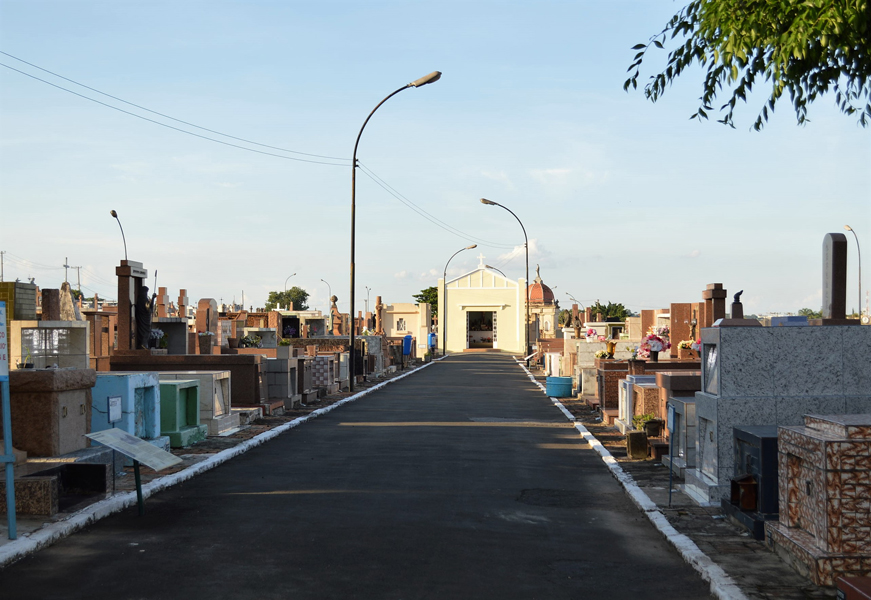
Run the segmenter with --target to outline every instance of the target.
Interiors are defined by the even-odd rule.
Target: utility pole
[[[65,257],[65,263],[62,268],[65,268],[65,283],[68,283],[68,278],[67,273],[68,275],[68,269],[71,268],[68,264],[68,257]]]
[[[3,275],[3,255],[7,252],[3,251],[0,251],[0,282],[4,282]]]
[[[81,291],[80,274],[81,266],[75,266],[77,267],[72,267],[70,268],[75,268],[77,271],[77,289],[80,293]]]

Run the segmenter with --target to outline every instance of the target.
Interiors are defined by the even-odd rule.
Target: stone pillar
[[[177,316],[183,318],[187,317],[187,306],[189,302],[186,289],[180,289],[178,300]]]
[[[376,296],[375,317],[375,333],[378,335],[383,335],[383,312],[384,306],[382,302],[382,297],[380,296]]]
[[[727,292],[723,287],[722,283],[707,284],[707,288],[702,293],[702,297],[705,302],[705,309],[704,322],[700,321],[702,327],[712,327],[714,322],[725,317],[725,304]]]
[[[60,289],[43,289],[41,294],[42,298],[41,306],[42,304],[41,321],[60,321]]]
[[[824,237],[823,248],[823,293],[822,318],[811,320],[811,325],[858,325],[862,322],[857,319],[846,319],[847,257],[847,240],[845,235],[841,233],[829,233]]]
[[[136,350],[136,328],[135,303],[144,281],[147,277],[147,271],[140,262],[126,260],[122,260],[120,264],[116,269],[116,275],[118,279],[118,319],[117,323],[118,331],[117,345],[119,351]]]
[[[170,302],[166,287],[158,287],[158,294],[156,299],[157,307],[157,318],[165,318],[169,317],[169,310]]]

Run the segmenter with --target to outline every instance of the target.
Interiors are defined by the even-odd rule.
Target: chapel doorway
[[[468,348],[495,348],[496,336],[496,312],[488,311],[467,311],[467,332]]]

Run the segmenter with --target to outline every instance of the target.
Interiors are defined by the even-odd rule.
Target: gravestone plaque
[[[121,429],[108,429],[85,435],[89,438],[100,443],[158,471],[162,470],[182,462],[182,459],[151,444],[147,441],[130,434]]]

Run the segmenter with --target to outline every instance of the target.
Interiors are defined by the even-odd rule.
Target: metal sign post
[[[89,434],[85,436],[133,459],[134,472],[139,512],[140,516],[144,515],[144,503],[141,484],[140,467],[140,462],[158,471],[182,462],[180,458],[152,445],[146,441],[122,430],[113,428]]]
[[[672,505],[673,475],[674,471],[673,462],[674,438],[675,420],[675,409],[673,404],[669,403],[667,407],[667,427],[669,434],[669,503],[668,505],[670,509]]]
[[[7,329],[7,306],[5,301],[0,301],[0,395],[2,399],[3,436],[4,442],[3,453],[0,457],[0,463],[5,463],[5,478],[8,533],[8,539],[13,540],[17,539],[14,474],[14,464],[15,460],[12,442],[11,415],[9,385],[9,355]]]

